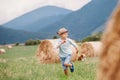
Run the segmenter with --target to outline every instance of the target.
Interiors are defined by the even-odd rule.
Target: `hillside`
[[[15,29],[20,30],[30,31],[35,32],[40,29],[43,28],[43,27],[53,23],[61,19],[68,14],[72,12],[72,11],[65,9],[53,6],[44,6],[46,7],[42,7],[27,13],[19,17],[18,17],[15,19],[7,23],[3,24],[4,27]]]
[[[15,30],[7,28],[5,28],[1,26],[0,27],[0,44],[4,44],[13,43],[20,42],[18,43],[24,42],[29,39],[36,39],[41,38],[39,39],[45,38],[41,36],[41,34],[34,33],[20,30]]]
[[[60,28],[62,27],[66,27],[70,32],[70,37],[74,38],[72,39],[80,40],[90,35],[94,30],[98,29],[100,28],[98,27],[102,27],[100,29],[102,29],[103,31],[104,26],[103,26],[109,18],[109,16],[110,16],[118,1],[118,0],[92,0],[92,1],[81,9],[77,11],[73,12],[65,17],[65,18],[59,21],[58,21],[55,23],[48,26],[43,29],[40,29],[39,32],[46,32],[50,37],[54,35],[56,35],[56,31]]]

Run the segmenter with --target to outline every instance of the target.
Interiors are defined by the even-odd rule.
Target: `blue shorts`
[[[71,63],[71,54],[67,54],[69,55],[65,57],[60,57],[61,62],[62,66],[62,67],[64,70],[68,68],[64,65],[64,63],[69,64],[67,63]]]

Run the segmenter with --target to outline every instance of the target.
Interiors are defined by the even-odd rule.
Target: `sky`
[[[92,0],[0,0],[0,25],[1,25],[11,20],[13,20],[13,19],[22,15],[35,9],[45,6],[49,5],[53,6],[51,5],[55,6],[60,7],[67,9],[72,10],[74,11],[77,10],[81,8],[85,5],[91,1]]]

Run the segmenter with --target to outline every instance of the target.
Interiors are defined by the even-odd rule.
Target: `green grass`
[[[67,78],[63,73],[62,67],[60,63],[56,64],[40,64],[38,60],[35,56],[35,51],[36,53],[37,46],[17,46],[10,49],[4,48],[6,49],[6,53],[0,55],[0,80],[95,80],[97,64],[98,60],[97,58],[87,58],[87,60],[83,62],[80,61],[74,62],[75,68],[75,72],[71,74],[69,70],[69,75]]]

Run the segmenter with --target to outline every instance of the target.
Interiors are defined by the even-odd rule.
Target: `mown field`
[[[40,64],[40,63],[36,57],[35,54],[37,47],[38,46],[16,46],[11,49],[4,48],[6,49],[6,53],[0,55],[0,80],[95,80],[96,73],[98,61],[98,58],[87,58],[87,60],[83,62],[81,61],[74,62],[75,68],[75,72],[71,74],[69,70],[69,75],[67,78],[63,73],[62,67],[60,63],[54,64]]]

